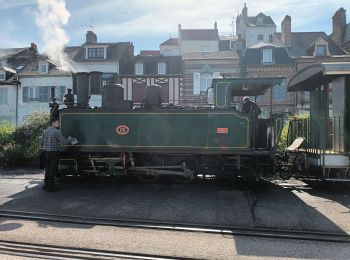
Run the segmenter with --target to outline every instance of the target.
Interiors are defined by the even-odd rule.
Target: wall
[[[101,62],[97,63],[91,62],[79,62],[81,63],[76,63],[74,68],[76,72],[90,72],[97,71],[107,73],[119,73],[119,62]]]
[[[1,120],[5,120],[9,121],[15,125],[16,123],[16,90],[17,86],[15,85],[0,85],[0,88],[3,89],[7,89],[7,101],[8,101],[7,105],[0,105],[0,122]]]
[[[219,41],[186,41],[182,40],[181,43],[181,54],[195,52],[215,52],[219,51]],[[202,50],[202,46],[207,46],[209,47],[209,51],[204,51]]]
[[[247,48],[259,42],[258,40],[258,36],[259,34],[263,34],[264,36],[264,42],[269,42],[269,35],[273,35],[276,31],[276,27],[266,27],[259,26],[255,27],[247,27],[246,34],[246,46]]]
[[[294,74],[294,68],[292,64],[290,65],[267,65],[245,66],[245,77],[277,77],[281,76],[287,78],[285,83],[287,87],[289,81]],[[295,106],[296,100],[296,92],[287,92],[287,96],[285,100],[273,100],[273,112],[295,112],[296,108]],[[257,101],[258,105],[262,108],[263,111],[269,112],[271,99],[271,93],[274,97],[273,89],[267,91],[264,95],[259,97]]]

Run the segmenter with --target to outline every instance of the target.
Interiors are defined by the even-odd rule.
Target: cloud
[[[19,8],[25,6],[34,5],[36,4],[36,0],[28,0],[14,1],[4,0],[0,0],[0,10],[3,9]]]

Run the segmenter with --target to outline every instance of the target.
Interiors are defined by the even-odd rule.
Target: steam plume
[[[53,61],[64,70],[72,70],[72,62],[64,51],[64,47],[68,42],[69,40],[65,32],[64,27],[67,24],[70,17],[70,12],[66,8],[64,0],[37,0],[38,6],[38,11],[36,14],[36,24],[39,28],[41,33],[44,44],[44,48],[49,58]]]

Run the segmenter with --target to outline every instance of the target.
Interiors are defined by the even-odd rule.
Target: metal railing
[[[305,150],[310,153],[317,154],[341,154],[345,152],[345,140],[344,117],[331,117],[327,118],[323,117],[311,117],[307,118],[294,118],[290,119],[288,130],[287,143],[289,146],[297,137],[301,137],[306,138],[300,148]]]

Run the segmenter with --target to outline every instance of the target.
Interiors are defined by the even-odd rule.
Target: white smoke
[[[66,8],[64,0],[37,0],[38,6],[38,11],[36,14],[36,24],[39,28],[41,32],[42,38],[45,46],[44,47],[45,51],[50,59],[56,63],[62,70],[73,70],[72,62],[64,51],[64,47],[69,41],[64,29],[68,22],[70,17],[70,12]]]

